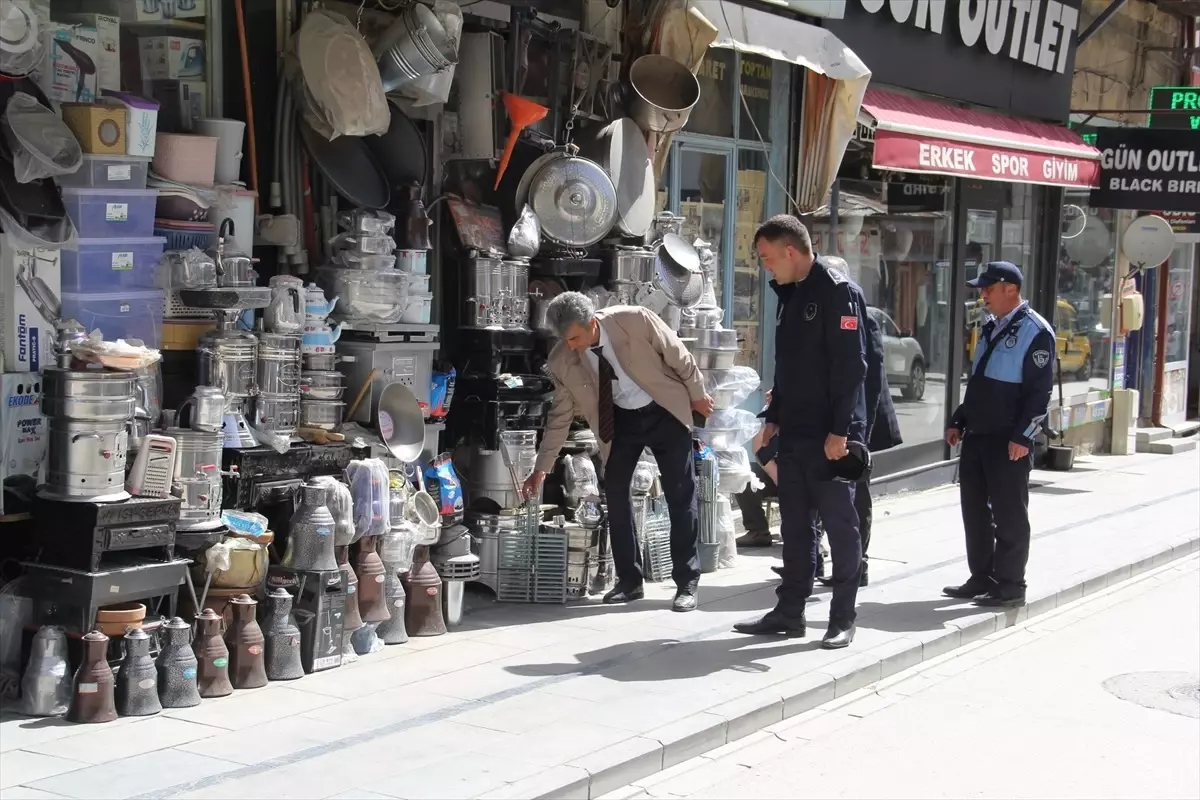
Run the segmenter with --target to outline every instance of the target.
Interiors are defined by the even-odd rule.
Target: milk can
[[[217,329],[204,334],[201,338],[198,350],[198,385],[214,386],[222,390],[226,398],[226,407],[229,411],[245,413],[249,410],[249,399],[257,394],[256,379],[257,337],[247,332]]]
[[[176,469],[173,483],[182,499],[178,529],[182,531],[202,530],[219,526],[222,495],[221,463],[223,440],[221,432],[200,431],[176,427],[164,429],[164,434],[175,439],[177,443]]]

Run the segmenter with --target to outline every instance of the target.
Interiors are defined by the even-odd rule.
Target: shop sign
[[[1200,234],[1200,212],[1151,211],[1151,213],[1161,216],[1170,224],[1173,231],[1177,234]]]
[[[988,180],[1086,188],[1094,186],[1098,167],[1097,162],[1086,158],[1037,153],[970,143],[936,139],[888,131],[885,135],[877,134],[874,153],[874,166],[878,168],[974,177]]]
[[[929,212],[942,212],[946,210],[946,202],[953,184],[942,176],[931,176],[916,174],[901,176],[891,176],[886,185],[886,200],[889,212],[894,213]]]
[[[1063,74],[1070,60],[1070,55],[1075,43],[1079,12],[1077,8],[1058,0],[966,0],[951,4],[943,0],[858,0],[864,10],[872,14],[888,15],[897,23],[928,31],[939,36],[950,36],[967,47],[985,49],[994,56],[1019,61],[1042,70]]]
[[[1101,152],[1098,188],[1092,190],[1089,203],[1092,207],[1137,210],[1147,208],[1159,208],[1169,211],[1200,211],[1200,133],[1177,130],[1127,128],[1105,128],[1098,132],[1098,148]]]
[[[1158,129],[1179,129],[1200,131],[1200,86],[1194,87],[1153,87],[1150,92],[1149,108],[1151,112],[1147,127]],[[1176,113],[1155,114],[1154,111],[1170,111]]]

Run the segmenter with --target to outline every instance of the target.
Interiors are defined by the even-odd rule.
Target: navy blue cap
[[[1015,264],[1005,261],[996,261],[987,263],[982,272],[974,279],[967,281],[967,285],[974,288],[984,288],[999,283],[1008,283],[1021,287],[1023,283],[1023,273]]]

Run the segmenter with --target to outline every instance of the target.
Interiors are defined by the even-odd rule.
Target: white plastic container
[[[427,274],[427,259],[428,251],[424,250],[397,250],[394,254],[396,258],[395,268],[400,271],[406,273],[421,275]]]
[[[402,273],[404,276],[402,283],[402,293],[406,295],[425,295],[430,293],[429,285],[431,276],[427,275]]]
[[[401,322],[415,324],[429,324],[431,316],[432,294],[419,295],[411,294],[405,300],[405,306],[401,318]]]

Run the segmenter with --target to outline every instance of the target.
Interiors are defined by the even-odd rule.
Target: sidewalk
[[[803,640],[754,639],[731,633],[731,623],[757,615],[772,602],[778,550],[742,556],[737,568],[704,577],[698,612],[673,614],[668,587],[649,587],[646,600],[621,609],[591,603],[566,607],[490,606],[468,615],[465,627],[446,636],[412,641],[364,658],[354,665],[148,718],[125,719],[95,728],[6,716],[0,723],[0,797],[405,798],[597,797],[1034,615],[1196,550],[1200,532],[1200,453],[1180,455],[1092,456],[1065,474],[1036,472],[1032,503],[1035,537],[1029,570],[1029,606],[997,614],[940,597],[940,587],[966,579],[956,487],[882,499],[877,505],[870,587],[860,593],[858,638],[848,651],[817,650],[826,617],[825,594],[809,608],[810,636]]]

